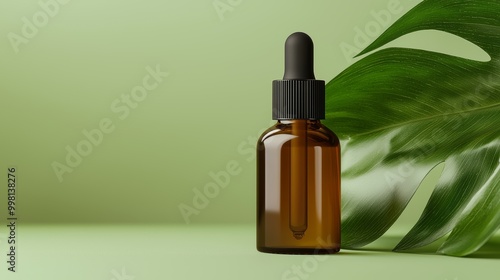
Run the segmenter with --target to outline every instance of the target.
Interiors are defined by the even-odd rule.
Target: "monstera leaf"
[[[424,246],[452,232],[438,252],[459,256],[470,254],[479,248],[496,232],[500,224],[500,0],[428,0],[422,2],[399,19],[360,54],[372,53],[352,65],[327,84],[327,118],[325,123],[342,138],[343,157],[342,162],[342,244],[344,248],[361,247],[379,238],[399,217],[425,176],[438,164],[444,162],[444,170],[419,220],[394,250],[405,250]],[[445,54],[409,48],[379,48],[403,35],[420,30],[437,30],[454,34],[482,48],[490,57],[489,62],[477,61]]]

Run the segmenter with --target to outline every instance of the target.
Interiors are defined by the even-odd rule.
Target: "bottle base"
[[[318,255],[333,254],[338,253],[340,249],[339,247],[325,248],[286,248],[264,247],[259,247],[258,245],[257,250],[260,252],[266,253],[281,254],[285,254],[308,255]]]

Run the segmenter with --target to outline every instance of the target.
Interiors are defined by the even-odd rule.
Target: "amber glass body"
[[[257,144],[257,249],[262,252],[275,253],[304,254],[329,254],[338,252],[340,248],[340,146],[338,137],[318,120],[281,120],[262,134]]]

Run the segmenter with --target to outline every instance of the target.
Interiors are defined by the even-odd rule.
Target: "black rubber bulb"
[[[285,70],[283,80],[304,80],[315,79],[314,72],[314,48],[312,39],[306,34],[301,32],[297,32],[290,35],[285,42]]]

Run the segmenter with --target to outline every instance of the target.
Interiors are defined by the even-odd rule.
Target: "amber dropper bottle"
[[[299,254],[327,254],[339,252],[340,246],[340,146],[338,137],[319,121],[325,117],[325,81],[315,79],[313,63],[313,42],[307,34],[298,32],[289,36],[285,44],[285,72],[283,80],[273,80],[273,118],[278,122],[262,134],[257,144],[257,248],[260,252]]]

